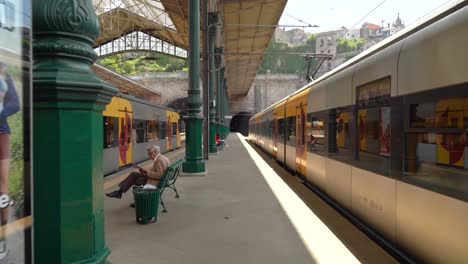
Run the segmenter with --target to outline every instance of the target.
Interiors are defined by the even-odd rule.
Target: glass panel
[[[166,121],[163,121],[159,122],[159,131],[160,139],[165,139],[167,137],[166,132],[166,127],[167,123]]]
[[[383,175],[389,175],[390,171],[390,161],[388,158],[390,155],[391,131],[390,119],[391,115],[390,116],[391,107],[374,107],[376,108],[360,109],[358,112],[358,127],[359,149],[359,165],[364,168]]]
[[[158,140],[158,121],[156,120],[152,120],[150,121],[146,121],[146,138],[147,142]]]
[[[317,152],[324,153],[326,149],[325,142],[325,123],[323,118],[319,117],[313,116],[315,114],[308,114],[307,121],[308,121],[307,126],[309,126],[307,130],[307,136],[306,140],[307,144],[307,150],[313,152]]]
[[[462,98],[441,99],[434,102],[430,102],[418,104],[413,104],[410,106],[411,116],[410,128],[464,128],[468,127],[468,97]]]
[[[103,121],[104,123],[104,148],[108,148],[117,147],[118,145],[118,118],[114,117],[104,117]]]
[[[31,263],[32,256],[31,226],[31,198],[30,150],[31,128],[31,107],[30,103],[31,95],[30,79],[31,73],[30,34],[31,30],[30,21],[30,1],[8,0],[0,0],[0,212],[0,263]],[[51,150],[44,150],[45,154]]]
[[[172,135],[177,135],[177,123],[172,123]]]
[[[452,134],[416,133],[407,133],[406,137],[405,168],[404,180],[424,187],[468,201],[468,153],[467,134],[457,133]]]
[[[284,123],[285,119],[283,117],[282,119],[278,119],[278,134],[279,142],[282,143],[283,143],[284,139]]]
[[[288,145],[295,146],[296,144],[296,121],[295,116],[290,117],[286,118],[287,122],[287,128],[286,135],[287,137],[286,142]]]
[[[329,116],[328,121],[330,122],[328,125],[329,132],[328,145],[328,149],[329,157],[347,163],[351,163],[355,162],[354,152],[353,147],[354,145],[356,132],[354,128],[353,122],[355,122],[354,116],[353,112],[347,110],[333,109],[328,113]]]
[[[141,120],[133,120],[133,128],[135,131],[135,142],[138,143],[142,143],[146,142],[146,139],[145,134],[146,136],[145,129],[145,121]]]

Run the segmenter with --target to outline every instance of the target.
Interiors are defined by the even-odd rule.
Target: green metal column
[[[210,133],[209,144],[209,153],[217,153],[217,149],[215,137],[217,132],[217,126],[215,118],[215,102],[214,98],[215,82],[215,77],[217,71],[215,67],[215,57],[214,53],[215,51],[216,25],[218,18],[218,13],[209,13],[209,29],[210,27],[209,34],[209,66],[209,120],[210,124],[209,129]],[[216,99],[216,103],[218,102]]]
[[[230,113],[229,100],[228,94],[227,91],[227,83],[225,80],[223,90],[223,97],[224,101],[223,106],[223,110],[224,116],[228,115]],[[230,132],[230,123],[232,119],[228,120],[225,119],[225,137],[227,137]]]
[[[189,62],[189,75],[190,77],[189,84],[187,110],[188,114],[186,126],[186,151],[185,160],[182,170],[186,173],[206,173],[205,164],[202,153],[202,128],[203,118],[200,113],[201,104],[200,79],[200,4],[199,0],[189,0],[189,43],[190,47]]]
[[[222,133],[222,128],[221,109],[222,105],[221,102],[221,98],[220,94],[221,88],[221,82],[220,75],[222,63],[222,57],[223,49],[222,47],[218,47],[217,49],[216,47],[216,53],[219,54],[215,57],[216,59],[216,69],[217,67],[216,76],[216,85],[217,89],[216,94],[216,100],[217,104],[216,111],[216,130],[218,132],[221,137]]]
[[[223,134],[224,126],[224,117],[223,110],[224,104],[223,95],[224,75],[224,68],[221,68],[219,72],[218,85],[218,97],[219,106],[217,110],[218,117],[219,131],[219,132],[223,139],[224,139],[224,132]]]
[[[43,0],[33,2],[34,61],[33,72],[33,87],[34,109],[33,113],[34,163],[34,262],[51,264],[64,263],[105,263],[110,251],[106,246],[104,234],[103,173],[103,121],[102,112],[111,99],[118,91],[112,86],[100,80],[89,68],[97,58],[92,46],[99,33],[98,22],[91,0],[71,1]]]

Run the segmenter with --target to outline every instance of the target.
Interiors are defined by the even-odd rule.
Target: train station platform
[[[183,176],[178,178],[177,187],[181,197],[176,199],[172,190],[165,190],[164,199],[168,212],[163,214],[160,207],[157,223],[142,225],[135,223],[135,209],[128,206],[133,200],[133,194],[129,192],[123,196],[121,200],[105,197],[105,227],[107,246],[112,250],[108,260],[115,264],[124,263],[204,263],[335,263],[398,263],[370,239],[304,186],[297,177],[292,176],[277,164],[253,147],[239,134],[230,134],[226,141],[227,147],[217,155],[210,155],[210,160],[206,161],[207,176]],[[105,179],[105,192],[111,191],[130,171],[122,171]],[[184,157],[184,148],[167,154],[172,162]],[[143,165],[151,165],[148,161]]]

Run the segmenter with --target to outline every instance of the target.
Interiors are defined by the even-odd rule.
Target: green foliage
[[[155,54],[143,54],[137,57],[131,57],[127,54],[118,54],[114,55],[108,56],[98,61],[102,65],[110,69],[119,74],[124,75],[141,75],[146,73],[155,72],[171,72],[184,70],[184,68],[187,68],[187,62],[184,60],[161,54],[153,55]],[[151,59],[147,58],[151,57]]]
[[[361,50],[365,42],[365,39],[359,38],[355,38],[353,39],[340,39],[337,44],[337,53],[344,53],[353,51],[357,51]]]
[[[14,206],[16,210],[16,215],[18,218],[23,216],[24,210],[24,170],[23,133],[22,112],[18,112],[7,119],[11,128],[11,132],[10,139],[11,142],[10,171],[8,179],[9,181],[9,190],[8,192],[11,199],[15,202]]]
[[[316,34],[312,34],[308,36],[306,43],[294,46],[290,46],[286,43],[282,43],[271,41],[266,51],[268,53],[279,53],[282,55],[265,55],[262,63],[257,73],[263,74],[270,70],[271,73],[281,73],[305,75],[307,72],[308,64],[303,55],[291,55],[290,53],[316,53]],[[319,62],[319,59],[313,59],[311,66],[311,73],[316,68]]]

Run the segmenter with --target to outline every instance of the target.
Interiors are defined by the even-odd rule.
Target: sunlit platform
[[[236,263],[397,263],[394,259],[300,183],[297,177],[278,175],[282,169],[277,164],[267,163],[245,140],[240,134],[232,134],[226,139],[227,147],[217,155],[211,155],[206,164],[208,172],[207,176],[193,177],[179,177],[177,187],[181,197],[177,200],[173,191],[166,188],[164,199],[168,212],[163,214],[160,207],[157,223],[145,225],[137,224],[135,220],[135,209],[128,206],[133,200],[133,195],[129,192],[123,196],[121,200],[105,197],[105,212],[106,242],[112,252],[109,259],[113,264],[124,263]],[[129,172],[124,171],[105,179],[105,192],[115,189],[115,185]],[[184,157],[184,148],[167,154],[172,162]]]

